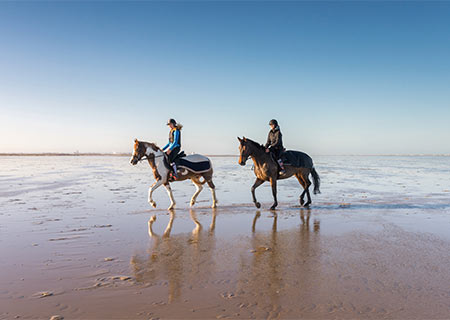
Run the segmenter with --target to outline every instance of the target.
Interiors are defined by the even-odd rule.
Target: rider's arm
[[[162,151],[166,151],[164,150],[169,147],[170,143],[169,141],[162,149]]]
[[[173,142],[169,145],[169,149],[172,150],[176,147],[180,147],[179,140],[180,134],[179,130],[174,130],[174,137]]]
[[[267,138],[267,141],[265,145],[265,148],[268,148],[269,147],[271,143],[270,138],[270,131]]]

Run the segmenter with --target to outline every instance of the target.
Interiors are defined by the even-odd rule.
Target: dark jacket
[[[283,150],[284,149],[282,139],[282,134],[280,130],[279,126],[275,127],[275,128],[270,130],[268,136],[265,146],[267,148],[279,150]]]

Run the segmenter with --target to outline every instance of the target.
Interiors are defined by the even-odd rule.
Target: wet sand
[[[171,213],[163,209],[168,205],[167,194],[161,189],[154,194],[159,209],[151,209],[146,201],[146,189],[151,182],[151,172],[146,166],[128,167],[128,158],[65,157],[51,161],[37,157],[16,158],[0,157],[0,245],[2,256],[0,260],[0,319],[50,318],[54,314],[68,319],[155,318],[296,318],[321,319],[349,318],[424,319],[448,319],[450,314],[450,205],[447,167],[450,163],[448,158],[416,159],[359,157],[353,159],[324,157],[315,162],[323,182],[322,195],[314,196],[311,209],[298,208],[299,190],[292,181],[280,185],[280,208],[274,213],[266,209],[270,206],[270,190],[265,186],[256,192],[265,209],[257,210],[251,205],[249,189],[253,180],[249,166],[240,169],[231,158],[213,158],[219,206],[216,210],[210,208],[210,193],[204,189],[195,208],[190,210],[187,204],[195,188],[187,182],[172,184],[178,208]]]

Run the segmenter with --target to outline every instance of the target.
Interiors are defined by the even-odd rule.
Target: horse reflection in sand
[[[172,231],[178,225],[174,210],[170,214],[165,231],[155,232],[157,221],[155,216],[148,221],[148,231],[151,241],[147,254],[133,256],[131,263],[136,281],[159,292],[168,292],[168,302],[173,303],[172,308],[185,308],[187,304],[207,310],[208,318],[223,314],[225,307],[229,315],[239,314],[244,318],[274,318],[284,316],[295,317],[296,312],[312,305],[320,288],[316,286],[322,276],[322,251],[319,234],[320,228],[318,219],[314,223],[314,227],[310,226],[311,212],[301,207],[300,212],[300,226],[283,230],[278,230],[284,221],[282,213],[274,214],[269,229],[258,230],[258,224],[263,218],[258,210],[254,218],[247,216],[251,231],[248,235],[231,239],[231,243],[224,239],[217,241],[215,236],[216,214],[214,209],[209,228],[205,228],[201,222],[205,216],[199,218],[196,211],[190,210],[190,217],[194,225],[192,231],[174,235]],[[283,309],[285,305],[294,306],[295,311]]]
[[[156,215],[152,216],[148,222],[148,233],[151,240],[151,246],[148,250],[148,256],[144,257],[137,255],[132,257],[131,262],[136,280],[141,283],[152,286],[163,285],[168,284],[168,303],[172,302],[176,300],[180,297],[182,288],[188,283],[197,286],[202,286],[202,281],[207,281],[209,276],[213,274],[215,267],[214,259],[211,258],[215,241],[214,235],[216,219],[216,209],[213,209],[212,219],[206,239],[202,233],[203,227],[198,219],[195,211],[190,208],[190,217],[194,224],[194,228],[190,234],[178,234],[172,237],[171,234],[176,215],[175,210],[171,210],[168,223],[161,237],[153,229],[156,219]]]
[[[257,225],[261,215],[259,209],[252,220],[251,256],[242,256],[239,271],[239,280],[235,288],[242,299],[250,306],[254,306],[253,317],[260,318],[279,318],[286,311],[283,306],[287,300],[299,300],[293,304],[309,303],[316,290],[314,283],[320,276],[320,262],[319,258],[321,252],[319,239],[320,223],[319,219],[314,221],[314,228],[310,227],[311,210],[300,208],[300,225],[298,230],[294,229],[279,231],[279,220],[281,216],[274,212],[272,225],[270,231],[258,231]]]
[[[140,160],[147,159],[150,166],[151,167],[156,181],[149,189],[148,200],[151,206],[156,207],[156,203],[152,197],[154,191],[162,185],[165,187],[168,193],[171,203],[168,209],[170,210],[174,208],[176,203],[170,186],[169,175],[170,171],[169,166],[165,160],[166,154],[158,147],[152,143],[135,140],[132,156],[130,160],[131,164],[136,165]],[[193,206],[196,202],[197,197],[203,188],[203,184],[207,183],[211,191],[212,197],[212,208],[217,207],[217,201],[215,191],[215,186],[212,180],[213,172],[211,162],[207,157],[200,155],[190,155],[182,159],[198,158],[203,159],[206,163],[210,163],[209,167],[206,171],[197,173],[185,168],[179,172],[177,181],[183,181],[189,179],[193,182],[196,187],[196,190],[191,199],[190,206]]]

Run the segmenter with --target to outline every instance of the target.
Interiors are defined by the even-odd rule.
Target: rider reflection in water
[[[277,120],[273,119],[268,122],[272,130],[269,131],[267,141],[265,145],[266,153],[271,152],[273,156],[278,163],[280,167],[280,173],[283,174],[285,173],[285,169],[283,163],[281,159],[281,154],[284,150],[282,139],[282,134],[279,126]]]
[[[167,124],[170,128],[169,137],[169,142],[161,149],[167,154],[169,163],[171,163],[173,170],[171,174],[173,179],[176,180],[177,178],[177,168],[174,160],[180,151],[181,147],[181,133],[182,125],[176,122],[175,119],[169,119]]]

